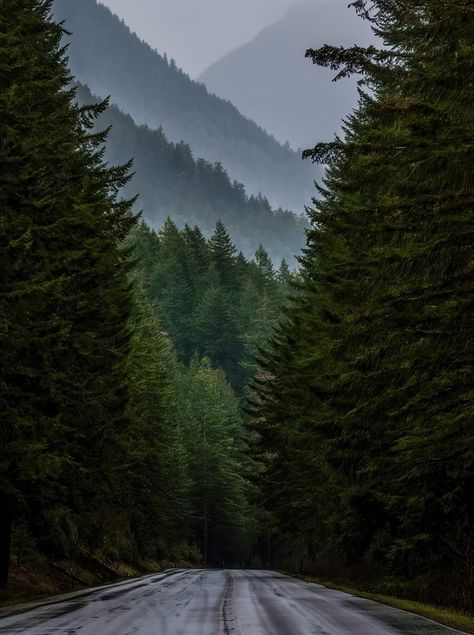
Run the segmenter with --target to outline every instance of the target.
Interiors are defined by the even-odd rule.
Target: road
[[[25,612],[0,618],[0,635],[10,635],[21,633],[27,635],[305,635],[449,635],[458,632],[405,612],[276,573],[263,571],[176,570],[93,590],[79,592],[55,602],[31,608]]]

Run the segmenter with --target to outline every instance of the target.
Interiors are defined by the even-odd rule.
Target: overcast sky
[[[278,20],[290,6],[299,4],[302,0],[231,0],[100,0],[125,21],[131,29],[161,53],[166,52],[169,57],[174,57],[178,65],[195,78],[212,63],[228,52],[251,39],[264,27]]]

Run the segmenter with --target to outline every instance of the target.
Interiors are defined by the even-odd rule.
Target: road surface
[[[263,571],[205,570],[179,570],[155,575],[95,590],[82,591],[55,602],[34,607],[22,613],[0,618],[1,635],[123,635],[390,635],[398,634],[415,635],[449,635],[458,632],[405,612],[276,573]]]

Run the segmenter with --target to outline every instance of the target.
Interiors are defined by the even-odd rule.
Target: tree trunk
[[[12,514],[9,502],[4,500],[0,499],[0,586],[6,586],[8,582],[10,563],[11,542],[12,532]]]
[[[204,526],[203,530],[204,534],[203,537],[203,549],[204,553],[203,554],[205,567],[208,563],[208,506],[207,499],[205,503],[204,516]]]
[[[272,538],[270,532],[268,532],[266,538],[266,569],[269,569],[273,567],[272,548]]]

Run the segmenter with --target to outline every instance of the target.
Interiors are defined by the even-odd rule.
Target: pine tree
[[[274,500],[278,524],[284,530],[298,508],[304,513],[290,530],[308,538],[308,545],[354,560],[370,556],[381,570],[403,576],[444,574],[461,592],[449,600],[471,606],[468,576],[455,573],[469,566],[469,559],[457,560],[473,536],[472,507],[466,493],[472,485],[470,420],[472,416],[472,305],[472,196],[473,126],[467,105],[472,94],[472,41],[474,13],[467,3],[375,1],[371,8],[362,0],[354,4],[372,23],[387,47],[383,50],[327,47],[307,53],[314,62],[340,69],[339,78],[356,71],[364,73],[372,94],[362,94],[359,108],[346,122],[345,137],[305,153],[330,167],[311,216],[312,228],[302,259],[302,279],[268,351],[263,355],[253,406],[265,484],[284,483],[283,495]]]
[[[206,239],[201,231],[197,226],[192,229],[186,224],[183,230],[183,236],[187,246],[191,251],[193,260],[192,269],[195,276],[197,278],[206,274],[210,264],[210,257],[209,250]]]
[[[239,404],[222,371],[213,370],[207,358],[199,361],[196,357],[183,377],[181,416],[187,437],[190,472],[193,481],[192,490],[194,537],[201,550],[205,564],[212,563],[222,566],[222,561],[232,562],[235,558],[249,557],[248,547],[254,529],[247,500],[247,488],[242,422]]]
[[[153,279],[156,263],[159,258],[160,242],[157,232],[149,227],[143,219],[131,233],[127,242],[133,249],[133,257],[135,265],[134,270],[140,273],[140,278],[146,282],[146,287],[149,288]]]
[[[195,350],[202,357],[208,357],[215,367],[222,369],[235,388],[241,388],[241,381],[239,363],[242,358],[243,349],[238,330],[238,326],[227,294],[219,282],[219,276],[212,265],[208,273],[204,292],[196,308],[194,327],[195,337]]]
[[[236,263],[236,249],[231,240],[222,222],[218,221],[214,232],[209,241],[209,245],[212,257],[212,261],[219,276],[221,284],[226,291],[234,291],[237,286]]]
[[[268,253],[265,249],[261,243],[260,244],[255,254],[255,261],[259,272],[265,282],[269,283],[274,280],[275,273],[271,259]]]
[[[196,299],[195,276],[193,269],[192,253],[186,244],[184,237],[174,222],[169,218],[158,233],[160,245],[160,250],[149,291],[149,296],[153,302],[157,302],[159,306],[159,315],[165,331],[169,333],[175,346],[180,359],[189,360],[193,353],[192,343],[193,339],[191,318]]]
[[[285,285],[287,284],[291,277],[291,275],[289,267],[285,259],[283,259],[277,272],[277,279],[280,284]]]
[[[275,273],[272,261],[268,253],[264,248],[262,244],[260,244],[255,254],[255,262],[257,271],[256,282],[258,287],[262,290],[274,286],[275,278]]]
[[[140,556],[156,558],[167,557],[166,548],[170,549],[178,543],[187,539],[182,525],[189,512],[189,482],[184,446],[176,422],[179,376],[180,370],[168,335],[161,330],[157,316],[143,294],[143,290],[137,287],[135,306],[131,319],[133,333],[131,351],[128,362],[128,373],[130,390],[129,413],[131,424],[123,441],[124,466],[122,491],[127,492],[127,507],[131,517],[129,530],[132,534]],[[117,509],[123,511],[124,500],[117,502]]]
[[[61,44],[62,28],[50,20],[51,2],[44,0],[26,0],[3,3],[0,40],[1,60],[0,100],[2,109],[0,162],[1,196],[0,246],[1,256],[0,305],[2,348],[2,367],[0,371],[0,405],[2,413],[0,580],[7,581],[10,522],[21,515],[46,537],[48,523],[56,521],[70,507],[70,518],[57,521],[70,526],[83,510],[84,499],[91,494],[93,481],[97,496],[108,488],[104,474],[113,460],[118,430],[125,425],[126,384],[125,369],[130,337],[126,325],[131,304],[127,273],[128,254],[119,246],[134,223],[130,211],[131,203],[117,200],[118,191],[127,181],[128,166],[108,169],[103,163],[101,148],[106,134],[91,134],[92,120],[105,106],[79,109],[76,105]]]

